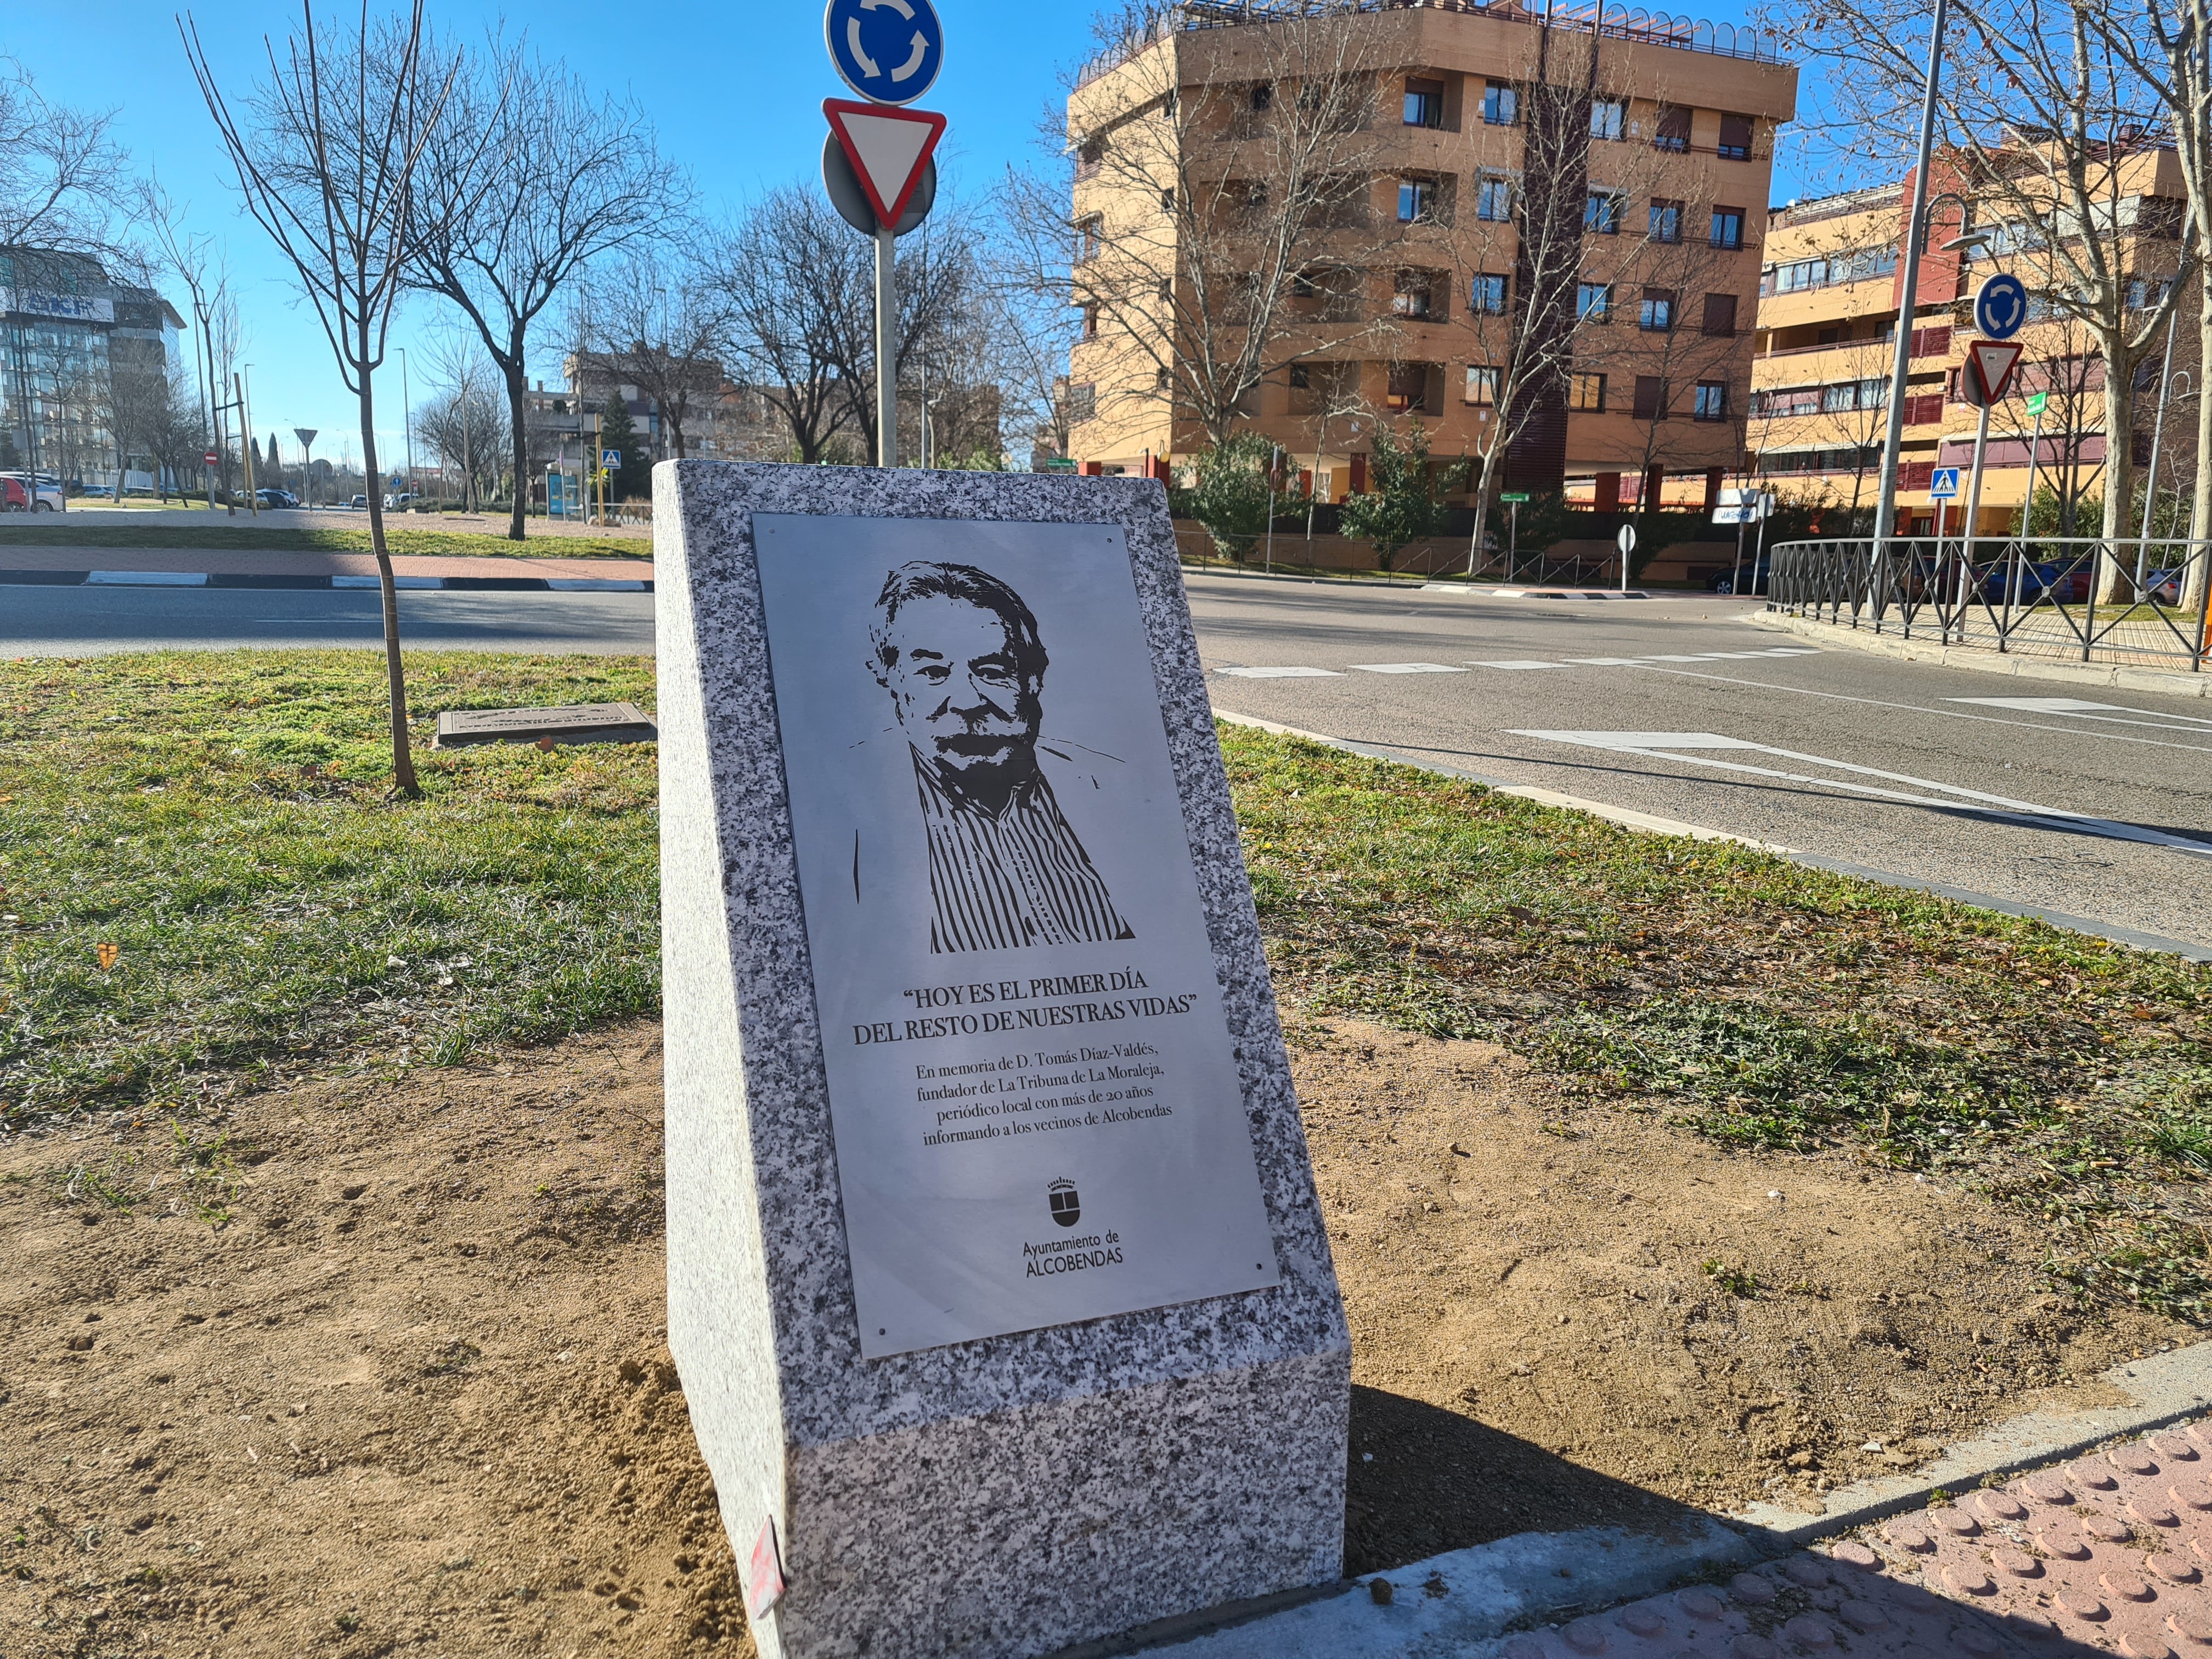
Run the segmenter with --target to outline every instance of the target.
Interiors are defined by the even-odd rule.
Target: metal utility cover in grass
[[[658,736],[653,720],[635,705],[626,702],[604,704],[441,712],[434,746],[443,749],[491,743],[534,744],[548,739],[556,744],[652,741]]]
[[[728,1531],[742,1557],[771,1522],[787,1593],[754,1629],[766,1659],[854,1653],[1026,1659],[1183,1613],[1335,1579],[1341,1565],[1350,1348],[1162,490],[1140,480],[683,463],[655,469],[671,1341]],[[1007,1571],[1010,1548],[1050,1571]]]

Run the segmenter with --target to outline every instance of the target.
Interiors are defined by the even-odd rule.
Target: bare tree
[[[1401,59],[1401,20],[1364,15],[1356,0],[1312,0],[1238,27],[1188,32],[1176,27],[1178,8],[1154,0],[1132,0],[1098,25],[1102,52],[1069,99],[1054,167],[1024,177],[1009,204],[1026,223],[1029,246],[1061,250],[1039,273],[1039,284],[1063,279],[1082,313],[1085,337],[1109,340],[1131,371],[1102,394],[1108,404],[1168,398],[1217,447],[1228,437],[1254,389],[1315,349],[1314,319],[1292,303],[1333,273],[1362,271],[1396,235],[1396,224],[1373,203],[1381,143],[1374,118],[1382,66]],[[1334,331],[1335,348],[1391,332],[1388,313]]]
[[[453,91],[446,114],[424,144],[410,200],[411,280],[452,301],[469,318],[505,378],[517,483],[507,535],[524,539],[528,344],[536,319],[588,262],[666,229],[687,208],[690,191],[658,155],[650,124],[635,102],[594,98],[578,77],[515,44],[495,40],[483,52],[433,52],[439,77],[451,77]]]
[[[495,495],[502,469],[512,454],[510,408],[499,368],[483,355],[472,331],[465,335],[453,333],[434,340],[428,355],[432,395],[413,412],[416,428],[438,458],[441,473],[448,465],[460,471],[464,507],[475,512],[485,492],[478,481],[489,479]]]
[[[819,463],[856,418],[853,389],[846,382],[852,363],[864,359],[872,326],[872,250],[814,191],[803,185],[775,191],[749,208],[733,231],[708,251],[709,275],[723,318],[723,356],[785,422],[799,462]]]
[[[578,314],[578,386],[580,392],[587,378],[604,379],[610,386],[633,385],[653,404],[668,447],[677,459],[687,456],[691,436],[728,381],[719,356],[726,331],[725,300],[706,270],[691,260],[672,256],[648,244],[640,244],[588,278]]]
[[[0,249],[65,251],[100,255],[114,246],[113,226],[127,195],[127,159],[112,136],[113,112],[86,112],[54,103],[40,94],[30,74],[15,59],[0,57]]]
[[[2154,93],[2164,108],[2166,130],[2173,143],[2187,194],[2195,261],[2198,374],[2212,367],[2212,6],[2205,0],[2124,0],[2098,14],[2102,40]],[[2197,465],[2188,532],[2192,540],[2212,537],[2212,467]],[[2189,586],[2181,601],[2185,611],[2202,611],[2212,578],[2212,555],[2191,565]],[[2198,387],[2194,455],[2212,458],[2212,398]]]
[[[2129,533],[2137,368],[2160,341],[2179,284],[2147,307],[2130,304],[2144,234],[2141,190],[2145,162],[2155,149],[2162,100],[2130,54],[2117,49],[2103,0],[1952,0],[1946,71],[1939,94],[1942,155],[1999,254],[2037,291],[2045,315],[2077,320],[2094,340],[2103,364],[2107,477],[2101,535],[2108,539]],[[1809,14],[1776,9],[1773,25],[1814,54],[1848,69],[1835,82],[1839,105],[1863,153],[1878,154],[1916,130],[1929,15],[1918,0],[1834,0]],[[2174,244],[2172,276],[2196,257],[2193,245]],[[2121,562],[2107,556],[2103,585],[2109,592],[2120,579]]]
[[[179,21],[189,61],[224,145],[246,209],[287,258],[325,332],[347,389],[356,396],[365,477],[378,477],[373,380],[385,357],[392,313],[404,286],[410,224],[423,228],[412,213],[411,183],[452,85],[425,77],[423,0],[395,18],[374,18],[364,0],[357,27],[347,31],[318,27],[309,0],[302,0],[301,26],[280,54],[273,42],[267,45],[268,77],[255,89],[242,125],[222,94],[190,15]],[[394,583],[378,489],[367,491],[371,540],[380,577],[395,781],[399,794],[420,794],[412,763]]]

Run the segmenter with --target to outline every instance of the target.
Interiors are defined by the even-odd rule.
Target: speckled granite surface
[[[790,1589],[761,1645],[790,1655],[1030,1656],[1173,1614],[1335,1577],[1340,1568],[1350,1351],[1165,509],[1158,485],[1132,480],[686,463],[656,467],[671,1340],[740,1562],[768,1516],[776,1517]],[[1120,524],[1126,533],[1283,1280],[1275,1288],[873,1360],[860,1357],[751,539],[753,511]]]

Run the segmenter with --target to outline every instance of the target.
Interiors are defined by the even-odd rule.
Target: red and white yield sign
[[[1967,353],[1969,370],[1981,395],[1978,401],[1993,404],[2003,399],[2024,348],[2019,342],[1982,339],[1970,343]]]
[[[945,127],[945,116],[876,103],[826,99],[822,107],[881,225],[897,224]]]

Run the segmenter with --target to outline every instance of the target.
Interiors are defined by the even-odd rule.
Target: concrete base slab
[[[2212,698],[2212,673],[2167,671],[2104,663],[2069,662],[1972,647],[1946,646],[1924,639],[1912,640],[1770,611],[1747,613],[1745,619],[1756,626],[1820,640],[1823,643],[1897,658],[2018,678],[2142,690],[2185,697]]]

